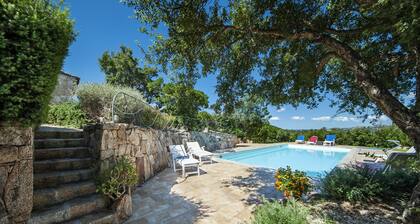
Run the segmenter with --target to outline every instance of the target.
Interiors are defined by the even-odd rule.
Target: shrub
[[[305,207],[294,200],[289,200],[283,204],[276,202],[266,202],[256,208],[253,219],[252,220],[252,224],[280,224],[278,223],[285,224],[304,224],[308,223],[307,218],[310,213],[308,208]]]
[[[347,200],[352,202],[359,201],[367,201],[372,199],[378,195],[382,192],[381,186],[375,177],[376,173],[366,168],[336,168],[327,175],[323,180],[323,184],[322,188],[324,193],[329,196],[333,198],[343,200]]]
[[[1,85],[0,92],[0,123],[9,124],[13,123],[28,126],[40,123],[46,114],[51,95],[57,81],[57,77],[61,69],[64,59],[67,54],[69,45],[74,40],[73,23],[69,18],[69,13],[65,10],[61,10],[62,6],[50,4],[50,1],[40,0],[0,0],[0,81]]]
[[[50,109],[49,107],[47,122],[51,124],[69,127],[80,128],[88,122],[86,115],[81,109],[79,104],[75,102],[65,102],[63,103],[50,105]]]
[[[284,196],[288,198],[292,197],[296,199],[300,199],[303,194],[307,193],[310,187],[310,183],[309,179],[304,172],[296,170],[294,171],[293,172],[289,165],[286,169],[282,168],[278,169],[275,175],[275,180],[276,178],[275,185],[276,189],[283,192]]]
[[[134,167],[126,157],[121,158],[116,160],[115,164],[113,167],[102,172],[99,178],[98,177],[97,192],[98,192],[106,196],[115,201],[122,197],[124,194],[128,193],[131,187],[137,183],[137,176],[136,171]]]
[[[337,168],[330,172],[322,181],[322,189],[323,193],[332,198],[342,200],[347,200],[352,202],[361,201],[368,201],[377,198],[384,198],[382,199],[400,197],[406,194],[409,194],[418,181],[418,174],[405,169],[393,169],[385,173],[373,171],[366,168],[354,167],[352,168]]]
[[[126,87],[113,86],[108,84],[85,84],[78,87],[76,93],[79,99],[82,110],[86,112],[89,119],[98,121],[103,118],[107,121],[112,121],[112,102],[113,98],[117,93],[122,92],[134,97],[124,97],[124,95],[120,95],[116,99],[116,103],[115,107],[119,122],[126,123],[133,123],[140,126],[149,127],[162,128],[172,121],[172,117],[168,115],[161,113],[144,102],[142,94],[138,91],[134,89]]]
[[[419,177],[418,173],[412,171],[407,169],[392,169],[386,173],[382,173],[378,175],[380,185],[382,186],[383,191],[381,192],[381,196],[386,199],[400,198],[411,195],[413,189],[419,181]]]

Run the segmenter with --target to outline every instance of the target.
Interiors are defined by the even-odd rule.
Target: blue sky
[[[82,83],[91,82],[100,83],[104,82],[104,75],[100,70],[98,63],[98,58],[106,51],[117,51],[122,44],[131,48],[139,59],[143,57],[139,45],[145,49],[152,44],[148,36],[138,32],[140,25],[133,17],[133,10],[118,2],[118,0],[66,0],[65,3],[70,10],[71,17],[75,20],[75,27],[77,35],[75,42],[71,45],[69,54],[65,61],[63,70],[72,74],[80,77]],[[347,114],[336,115],[336,108],[329,108],[329,102],[321,102],[318,108],[310,110],[303,106],[296,108],[286,105],[278,109],[274,107],[269,108],[272,117],[270,123],[279,127],[289,129],[305,129],[327,127],[350,127],[370,125],[369,121],[363,122],[355,116]],[[201,79],[197,83],[196,88],[206,93],[209,97],[210,103],[214,103],[217,98],[215,91],[216,79],[214,75]],[[390,124],[389,118],[383,117],[379,120],[379,124]]]

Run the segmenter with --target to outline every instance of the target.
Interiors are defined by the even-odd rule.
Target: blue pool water
[[[323,176],[324,174],[332,169],[345,157],[349,150],[335,147],[312,146],[304,145],[278,145],[264,148],[228,153],[221,155],[222,159],[228,160],[252,166],[276,169],[280,167],[286,167],[288,164],[293,169],[304,171],[311,177],[316,177]]]

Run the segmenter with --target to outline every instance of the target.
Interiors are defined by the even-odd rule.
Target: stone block
[[[11,127],[0,127],[0,145],[12,145],[16,146],[31,145],[33,140],[32,128]]]
[[[0,146],[0,164],[14,162],[18,160],[19,158],[19,148],[16,146]]]
[[[9,215],[14,222],[19,223],[29,219],[31,214],[32,206],[33,184],[33,165],[32,160],[23,160],[15,163],[9,175],[6,183],[4,189],[4,195],[3,195],[5,207],[9,214]]]

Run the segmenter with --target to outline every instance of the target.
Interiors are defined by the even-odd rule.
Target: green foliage
[[[177,116],[177,122],[178,122],[189,129],[199,128],[197,120],[198,112],[203,109],[208,107],[208,96],[204,92],[196,90],[192,87],[181,83],[169,83],[164,85],[159,101],[164,108],[164,111],[172,115]]]
[[[309,223],[307,219],[310,213],[309,209],[305,207],[301,204],[293,200],[289,200],[283,204],[276,202],[265,202],[261,205],[256,207],[253,218],[251,222],[253,224],[305,224]]]
[[[377,198],[398,198],[406,194],[410,193],[418,181],[418,174],[405,169],[391,169],[391,171],[385,172],[373,171],[366,168],[355,167],[351,168],[337,168],[330,172],[322,181],[322,189],[323,193],[332,198],[342,200],[347,200],[352,202],[361,201],[368,201]]]
[[[375,177],[376,173],[371,171],[368,169],[343,169],[337,168],[332,171],[327,175],[323,181],[323,189],[324,193],[331,197],[336,199],[352,201],[352,202],[359,201],[367,201],[372,199],[377,196],[383,191],[382,187]]]
[[[84,125],[88,123],[87,117],[86,115],[81,109],[79,104],[75,102],[66,102],[58,104],[53,104],[49,106],[48,116],[47,121],[48,124],[52,124],[56,125],[76,128],[80,128]]]
[[[97,192],[102,194],[106,196],[115,201],[122,197],[125,194],[129,193],[131,187],[135,186],[138,180],[135,168],[132,164],[125,156],[121,158],[116,160],[115,164],[113,167],[106,170],[101,173],[97,181]]]
[[[112,104],[113,98],[117,93],[122,92],[132,96],[132,97],[120,95],[116,98],[115,105],[115,113],[118,117],[118,122],[129,123],[133,123],[140,126],[146,127],[163,128],[174,120],[171,116],[161,113],[144,102],[142,95],[139,91],[131,88],[114,86],[107,84],[84,84],[79,86],[76,92],[79,99],[81,108],[87,115],[90,120],[98,121],[102,119],[106,121],[112,121]]]
[[[275,188],[279,191],[283,192],[284,196],[287,198],[294,198],[298,200],[306,193],[310,190],[310,181],[304,172],[296,170],[294,172],[289,165],[287,168],[280,168],[276,171],[275,176]]]
[[[336,134],[336,143],[343,145],[361,146],[376,147],[382,147],[387,148],[395,146],[385,140],[391,139],[400,141],[402,145],[408,146],[412,146],[412,143],[408,136],[402,132],[399,128],[394,125],[391,126],[375,127],[352,128],[350,129],[333,129],[329,130],[325,129],[305,130],[299,131],[290,131],[291,135],[290,141],[294,141],[298,135],[303,135],[307,138],[313,135],[318,136],[320,141],[324,140],[325,135],[330,134]]]
[[[0,103],[0,123],[28,125],[39,124],[46,114],[51,95],[57,81],[57,77],[61,69],[64,59],[67,54],[69,45],[74,40],[73,23],[69,18],[69,14],[67,10],[61,10],[62,6],[50,4],[50,1],[38,0],[0,0]]]
[[[270,143],[287,142],[291,140],[290,138],[290,134],[288,130],[284,130],[282,129],[269,124],[264,124],[258,131],[256,135],[250,137],[250,138],[253,142],[264,143]]]
[[[409,0],[397,1],[393,0],[376,2],[366,1],[315,1],[311,0],[295,1],[235,1],[230,4],[222,4],[217,1],[198,1],[166,0],[157,2],[146,0],[124,0],[123,2],[136,10],[135,14],[142,25],[142,30],[155,39],[152,54],[158,63],[181,76],[196,79],[214,72],[218,74],[217,90],[220,98],[218,102],[228,108],[234,108],[244,93],[254,92],[275,105],[289,103],[296,106],[303,103],[311,107],[317,106],[329,91],[338,97],[333,99],[333,104],[337,105],[340,111],[359,112],[367,112],[366,107],[379,112],[360,84],[355,80],[354,63],[347,60],[345,52],[337,48],[337,43],[349,49],[363,61],[369,74],[375,82],[401,99],[415,89],[414,75],[419,26],[418,1]],[[170,30],[167,39],[158,34],[157,26],[162,24]],[[256,69],[259,75],[255,78]]]
[[[136,89],[144,95],[148,102],[150,102],[156,98],[157,98],[162,87],[163,82],[163,78],[153,79],[157,77],[157,73],[156,69],[148,67],[143,68],[139,67],[139,62],[137,58],[135,58],[131,49],[122,45],[119,52],[113,53],[105,52],[99,60],[99,62],[101,69],[106,75],[106,81],[108,84],[129,87]]]

